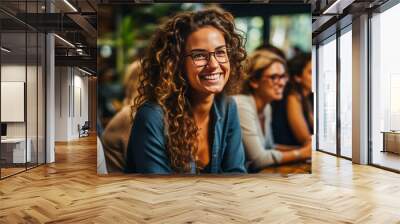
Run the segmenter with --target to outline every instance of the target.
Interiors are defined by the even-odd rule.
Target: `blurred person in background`
[[[256,48],[256,50],[264,50],[269,51],[279,56],[286,61],[287,59],[285,53],[279,48],[271,44],[267,43],[265,44],[264,44]]]
[[[109,173],[116,172],[123,172],[125,165],[126,155],[128,144],[132,123],[132,115],[131,104],[133,103],[133,99],[137,96],[138,81],[138,77],[141,71],[139,59],[128,66],[124,75],[123,85],[125,96],[122,109],[113,117],[107,125],[102,136],[103,140],[104,156],[106,160],[107,170]]]
[[[314,121],[313,110],[312,83],[312,74],[311,53],[301,53],[294,56],[288,63],[289,68],[290,80],[286,88],[283,100],[273,103],[273,116],[274,118],[272,123],[273,127],[274,137],[276,143],[281,144],[295,146],[301,146],[309,144],[311,141],[311,136],[313,132],[313,125]]]
[[[228,97],[225,93],[234,92],[243,76],[242,63],[246,57],[243,38],[236,30],[233,17],[230,13],[215,9],[209,9],[201,11],[181,13],[166,21],[155,33],[142,63],[142,71],[140,79],[139,94],[135,99],[133,108],[136,112],[127,151],[126,172],[166,174],[177,173],[245,173],[244,160],[244,153],[239,122],[236,105],[232,98]]]
[[[288,79],[286,61],[278,55],[268,50],[257,50],[249,56],[246,70],[248,77],[245,81],[242,90],[242,94],[234,96],[238,106],[241,127],[249,172],[256,172],[268,166],[309,159],[311,155],[311,146],[309,146],[288,149],[283,146],[278,147],[274,144],[274,140],[271,125],[272,116],[271,111],[271,102],[282,99],[284,88]]]
[[[120,110],[122,106],[121,102],[119,100],[115,100],[123,97],[120,90],[120,84],[116,83],[117,78],[118,78],[116,73],[114,69],[109,68],[99,70],[98,89],[98,99],[99,105],[98,116],[99,114],[101,124],[103,127],[106,126],[116,112]],[[109,99],[115,99],[111,101]]]

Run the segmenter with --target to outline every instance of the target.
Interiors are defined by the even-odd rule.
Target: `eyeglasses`
[[[281,81],[286,82],[288,81],[288,75],[286,74],[271,74],[273,75],[265,76],[264,77],[272,81],[272,83],[276,84],[277,83]]]
[[[203,51],[196,50],[191,52],[190,54],[185,55],[185,57],[191,57],[194,64],[198,67],[202,67],[207,65],[208,64],[212,54],[215,58],[217,62],[221,64],[224,63],[228,62],[229,59],[228,54],[228,50],[226,49],[220,49],[213,52]]]

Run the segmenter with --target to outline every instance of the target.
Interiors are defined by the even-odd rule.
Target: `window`
[[[389,149],[387,146],[391,145],[395,150],[399,148],[400,140],[400,133],[394,135],[388,139],[384,140],[384,131],[390,135],[395,131],[400,131],[400,105],[399,101],[400,89],[400,64],[398,58],[398,52],[400,52],[400,45],[397,43],[400,38],[400,33],[395,28],[400,20],[400,5],[397,5],[381,13],[374,15],[371,19],[371,27],[372,31],[371,44],[371,103],[371,117],[372,163],[378,165],[393,169],[400,170],[400,159],[398,154],[392,153],[393,149]]]
[[[318,149],[324,151],[332,153],[336,153],[336,105],[336,40],[334,35],[325,43],[319,46],[318,53],[319,58],[318,59],[318,87],[319,91],[318,96],[318,116],[317,120],[318,124]]]
[[[262,31],[264,24],[262,17],[240,17],[242,18],[237,18],[235,19],[235,23],[238,29],[241,30],[246,37],[246,43],[245,47],[247,52],[251,52],[253,51],[263,43],[263,38]]]
[[[288,58],[291,58],[298,50],[306,52],[310,52],[311,46],[311,14],[296,14],[292,15],[277,15],[271,16],[270,23],[271,28],[269,42],[273,45],[283,50],[286,54]]]
[[[348,30],[344,31],[345,33],[340,36],[340,136],[340,148],[341,156],[352,158],[352,38],[351,25]]]

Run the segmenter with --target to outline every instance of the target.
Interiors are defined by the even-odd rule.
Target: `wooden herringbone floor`
[[[123,176],[101,177],[96,174],[96,157],[95,138],[91,137],[67,144],[57,144],[56,164],[43,166],[4,180],[0,181],[0,223],[173,223],[373,223],[400,223],[400,175],[368,166],[352,165],[350,161],[340,159],[321,153],[313,153],[313,174],[293,175],[287,177],[266,175],[234,177],[163,177]]]

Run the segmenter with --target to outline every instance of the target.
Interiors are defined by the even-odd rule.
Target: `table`
[[[311,173],[312,163],[311,165],[311,160],[307,160],[305,161],[292,163],[274,166],[268,167],[260,171],[260,173],[279,174],[306,174]]]
[[[30,138],[24,139],[26,138],[8,138],[4,139],[1,139],[1,154],[2,160],[5,160],[5,163],[23,163],[30,162],[31,160],[31,148],[32,142]],[[25,152],[25,146],[26,142],[28,143]]]
[[[398,154],[400,154],[400,131],[384,131],[380,132],[383,133],[383,148],[382,152],[390,152]]]

